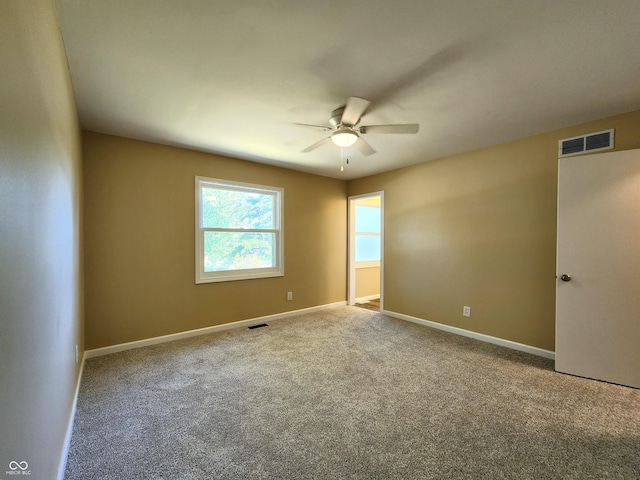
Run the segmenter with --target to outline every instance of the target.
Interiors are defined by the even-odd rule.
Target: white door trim
[[[348,305],[356,305],[356,297],[355,238],[355,206],[356,200],[378,197],[380,198],[381,231],[380,234],[381,245],[380,260],[380,307],[382,312],[383,307],[384,287],[384,239],[385,235],[384,218],[384,191],[378,191],[365,194],[356,195],[348,197],[348,222],[349,226],[348,233],[348,296],[347,301]]]

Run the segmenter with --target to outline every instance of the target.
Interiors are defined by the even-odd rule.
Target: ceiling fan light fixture
[[[351,129],[347,128],[340,128],[333,133],[331,137],[332,142],[339,147],[344,148],[352,146],[359,138],[357,133]]]

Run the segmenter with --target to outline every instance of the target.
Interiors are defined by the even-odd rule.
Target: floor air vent
[[[589,152],[610,149],[614,148],[614,129],[603,131],[577,137],[570,138],[559,141],[559,157],[564,157]]]
[[[249,326],[248,329],[254,329],[263,327],[267,327],[269,325],[265,323],[257,325]]]

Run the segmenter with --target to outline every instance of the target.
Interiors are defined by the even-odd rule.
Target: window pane
[[[375,207],[361,206],[356,205],[355,210],[355,226],[356,232],[367,233],[380,233],[381,225],[380,212],[380,208]]]
[[[274,195],[209,187],[202,187],[202,228],[239,228],[262,229],[274,229]]]
[[[204,271],[207,272],[275,267],[275,233],[239,232],[204,232]]]
[[[355,262],[374,261],[380,261],[380,251],[381,247],[380,240],[380,236],[364,236],[356,235],[355,240]]]

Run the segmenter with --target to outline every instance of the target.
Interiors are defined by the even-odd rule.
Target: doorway
[[[374,310],[382,311],[383,307],[384,231],[384,192],[374,192],[368,194],[349,196],[349,233],[348,284],[348,305],[354,305],[360,304]]]

